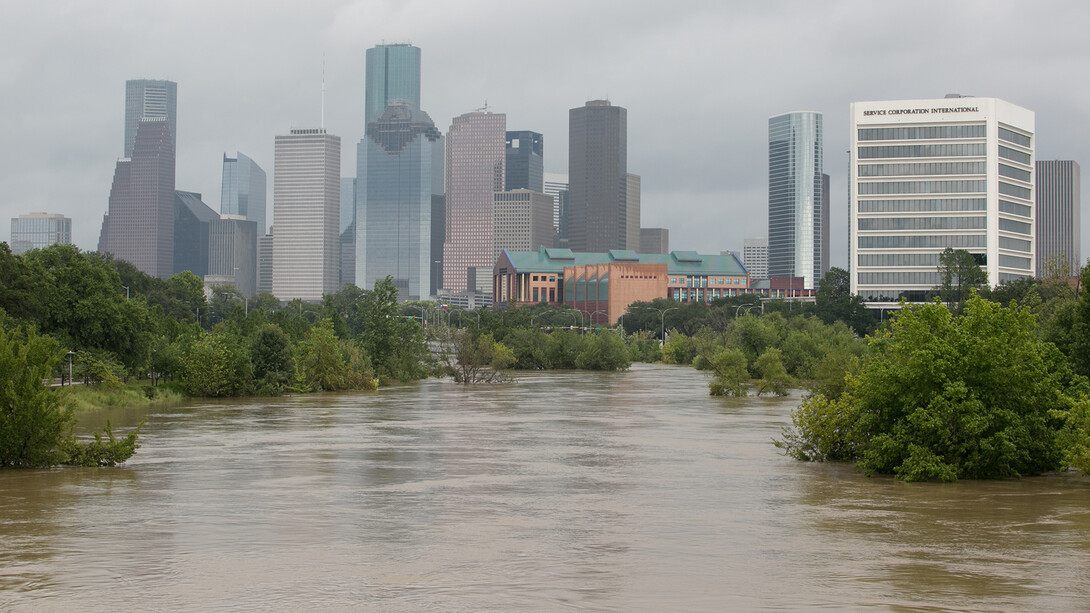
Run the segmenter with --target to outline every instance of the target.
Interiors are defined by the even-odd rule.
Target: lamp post
[[[72,381],[73,371],[72,362],[75,352],[70,350],[67,354],[69,363],[69,376],[68,378],[70,387],[72,385]]]
[[[126,300],[129,300],[130,296],[130,287],[126,285],[122,285],[122,286],[125,290],[126,296]]]
[[[639,308],[654,310],[660,313],[660,346],[664,346],[665,340],[664,317],[666,312],[679,309],[681,307],[668,307],[664,309],[660,309],[656,307],[647,306]]]
[[[739,310],[744,307],[746,307],[748,313],[748,308],[750,307],[763,306],[758,303],[747,303],[736,306],[736,319],[739,314]]]

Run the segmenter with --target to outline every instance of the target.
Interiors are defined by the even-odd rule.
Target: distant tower
[[[143,118],[138,124],[131,157],[118,160],[109,199],[108,211],[104,218],[100,236],[98,250],[129,262],[150,276],[165,278],[173,275],[175,195],[175,163],[173,143],[168,118]]]
[[[493,193],[503,190],[505,182],[505,153],[506,115],[484,111],[476,111],[454,118],[447,137],[446,198],[446,238],[443,261],[443,286],[454,293],[466,290],[469,279],[468,269],[494,265],[493,216]]]
[[[554,207],[553,214],[553,223],[557,233],[556,241],[554,246],[566,248],[568,244],[568,209],[569,183],[567,174],[557,173],[544,173],[544,193],[552,195]]]
[[[340,166],[341,142],[338,136],[327,134],[324,128],[291,129],[289,134],[275,136],[274,187],[273,294],[281,300],[301,299],[307,301],[319,301],[323,295],[337,291],[339,242],[338,231],[340,196]]]
[[[506,136],[506,164],[505,191],[525,189],[541,193],[544,189],[543,154],[543,136],[539,133],[528,131],[507,131]]]
[[[1041,160],[1036,162],[1036,275],[1042,277],[1050,273],[1050,258],[1055,264],[1061,258],[1067,262],[1067,275],[1077,275],[1082,263],[1080,253],[1081,240],[1080,223],[1080,166],[1075,161]]]
[[[267,202],[266,198],[267,178],[265,171],[251,159],[238,152],[235,158],[228,158],[224,153],[223,164],[220,214],[240,216],[249,221],[255,222],[258,234],[263,236],[268,229],[266,221]]]
[[[396,44],[380,44],[366,51],[365,123],[375,119],[392,100],[408,101],[420,109],[421,61],[421,50],[417,47],[403,43]]]
[[[409,102],[393,101],[372,121],[368,122],[365,135],[358,145],[357,162],[357,183],[358,189],[356,218],[359,222],[357,235],[355,285],[368,290],[388,275],[393,278],[400,300],[425,300],[431,295],[432,244],[433,173],[442,171],[441,165],[435,169],[436,149],[443,147],[442,136],[428,115]]]
[[[747,270],[751,279],[769,279],[769,246],[767,238],[746,238],[743,244],[743,263]]]
[[[603,252],[612,249],[627,249],[628,229],[626,204],[627,184],[627,111],[623,107],[613,106],[606,100],[591,100],[581,107],[569,109],[569,200],[568,239],[570,249],[579,252]]]
[[[768,263],[770,276],[802,277],[805,288],[816,288],[823,270],[821,238],[823,221],[821,216],[823,199],[822,188],[823,151],[822,146],[822,117],[820,113],[804,111],[785,114],[769,118],[769,176]]]
[[[72,219],[59,214],[48,214],[43,212],[26,214],[11,219],[11,239],[9,245],[13,254],[21,254],[31,249],[39,249],[55,244],[67,245],[72,243]]]
[[[138,79],[126,81],[125,135],[124,148],[124,157],[128,158],[132,157],[140,120],[147,118],[163,118],[167,120],[172,141],[171,154],[176,157],[177,146],[177,84],[171,81],[161,80]]]
[[[625,214],[626,224],[626,248],[634,251],[639,249],[641,242],[640,209],[641,199],[641,176],[631,173],[627,173],[626,178]]]

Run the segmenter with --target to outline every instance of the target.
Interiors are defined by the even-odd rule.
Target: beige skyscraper
[[[493,193],[503,191],[505,179],[506,114],[475,111],[454,118],[447,137],[446,196],[446,239],[443,252],[443,287],[452,292],[466,291],[470,268],[492,267],[495,262],[493,231]]]
[[[275,231],[273,239],[273,294],[281,300],[301,299],[308,301],[319,301],[323,295],[337,291],[338,273],[341,145],[339,136],[327,134],[324,128],[291,129],[290,134],[275,136],[274,189],[273,199]]]

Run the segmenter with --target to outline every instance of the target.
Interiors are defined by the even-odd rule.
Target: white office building
[[[765,279],[769,278],[769,252],[768,239],[763,237],[761,238],[750,238],[744,239],[742,257],[743,263],[748,272],[751,279]]]
[[[927,301],[940,283],[937,258],[948,247],[972,252],[993,284],[1034,276],[1034,112],[999,99],[951,96],[941,99],[864,102],[851,103],[850,255],[851,289],[874,308],[896,307],[903,297],[911,302]]]

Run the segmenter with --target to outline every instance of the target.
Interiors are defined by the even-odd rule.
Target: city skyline
[[[0,102],[9,122],[2,128],[5,147],[0,164],[7,218],[34,211],[51,211],[73,218],[73,242],[93,250],[123,129],[123,82],[136,78],[168,79],[182,86],[183,121],[179,124],[177,188],[201,193],[217,209],[223,152],[244,151],[266,170],[273,165],[272,139],[287,126],[317,125],[321,116],[323,57],[326,67],[325,123],[348,144],[362,138],[365,51],[385,41],[408,41],[428,56],[421,70],[428,110],[438,126],[485,103],[504,110],[512,127],[532,129],[550,139],[544,162],[546,173],[567,170],[567,110],[593,98],[608,98],[631,113],[628,167],[642,176],[642,225],[671,229],[671,246],[709,252],[741,248],[743,237],[765,235],[767,184],[765,118],[784,108],[812,108],[825,116],[826,173],[831,176],[831,264],[846,267],[848,106],[852,101],[938,98],[953,92],[1005,99],[1036,112],[1040,159],[1071,159],[1085,166],[1090,146],[1080,134],[1090,122],[1090,96],[1071,78],[1090,64],[1090,52],[1075,28],[1090,11],[1078,3],[1028,7],[1013,3],[921,3],[934,9],[906,15],[892,7],[851,3],[793,4],[786,22],[782,5],[738,8],[698,2],[669,13],[636,2],[620,20],[606,5],[588,5],[578,31],[596,33],[585,37],[561,26],[563,7],[496,6],[470,15],[437,2],[399,8],[348,3],[286,9],[273,16],[256,4],[229,5],[211,27],[204,18],[210,6],[196,2],[161,18],[163,10],[152,6],[131,17],[123,2],[106,12],[75,6],[62,9],[46,3],[9,7],[5,13],[21,26],[0,39],[13,65],[0,80],[22,94]],[[254,24],[212,55],[178,51],[197,31],[236,33],[252,19]],[[516,34],[495,24],[523,18],[539,23],[543,38],[533,47],[515,45]],[[755,34],[776,29],[788,43],[775,49]],[[245,71],[230,70],[221,58],[243,54],[250,60]],[[346,146],[340,176],[353,176],[355,152]],[[877,37],[872,24],[896,18],[900,26]],[[69,105],[58,84],[80,92],[80,105]],[[1006,80],[1004,66],[1024,67],[1025,78]],[[295,35],[287,42],[274,34],[289,22]],[[533,68],[534,79],[514,79],[522,67]],[[1023,42],[1015,48],[1004,43],[1014,37]],[[131,54],[134,45],[148,52]]]

